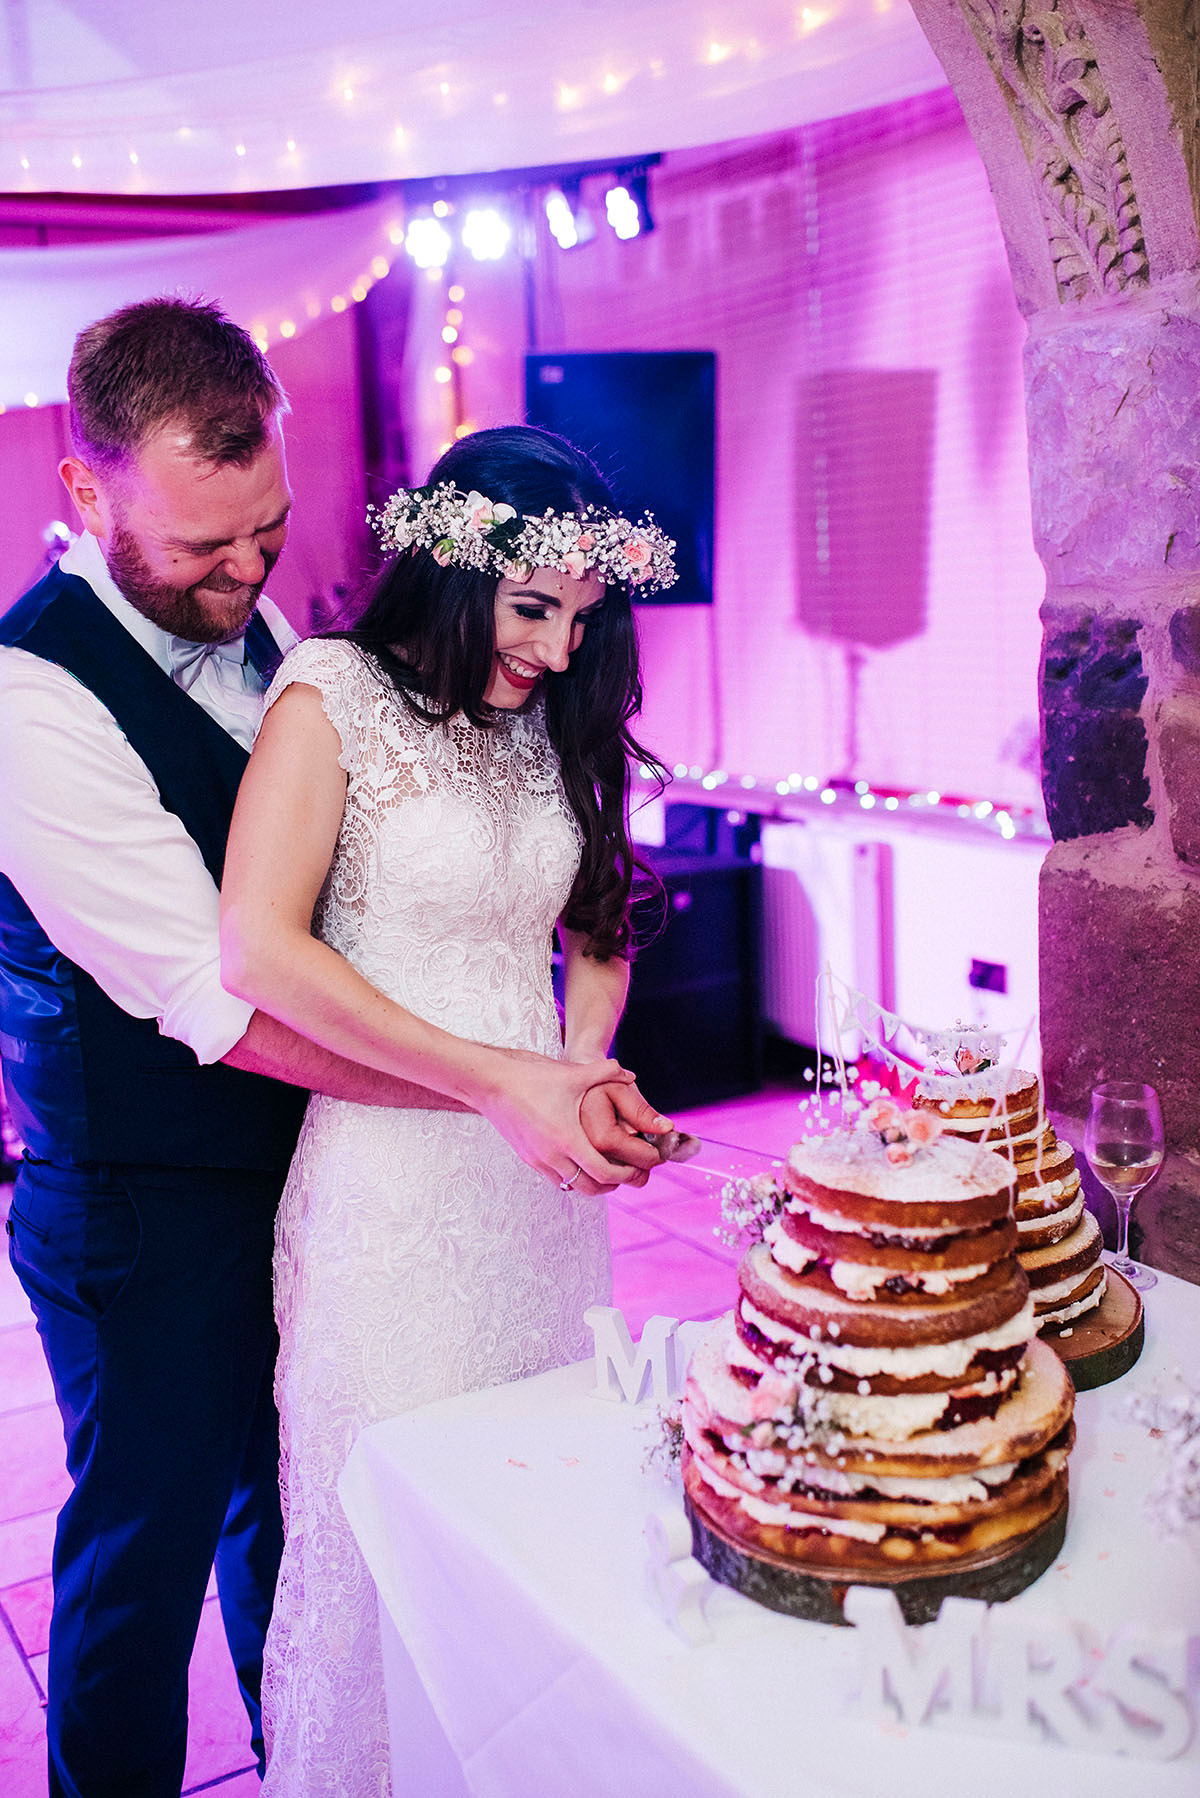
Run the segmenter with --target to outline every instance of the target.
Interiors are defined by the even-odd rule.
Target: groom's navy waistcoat
[[[156,1020],[131,1017],[105,995],[93,979],[52,945],[11,882],[0,874],[0,1046],[12,1119],[32,1156],[66,1164],[125,1163],[273,1170],[287,1166],[307,1095],[294,1088],[217,1063],[203,1067],[186,1045],[160,1033]],[[55,568],[0,620],[0,644],[24,649],[67,670],[101,701],[150,771],[165,809],[177,815],[219,884],[236,792],[247,753],[164,673],[82,580]],[[256,616],[246,640],[268,635]]]

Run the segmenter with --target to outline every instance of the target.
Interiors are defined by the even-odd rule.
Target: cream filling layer
[[[964,1267],[932,1271],[892,1270],[842,1261],[831,1264],[830,1277],[834,1285],[852,1299],[869,1300],[875,1297],[878,1290],[895,1271],[919,1291],[931,1296],[944,1296],[956,1285],[978,1279],[988,1272],[988,1264],[969,1265]]]
[[[817,1491],[836,1497],[851,1498],[866,1491],[876,1493],[882,1498],[940,1503],[961,1503],[987,1498],[989,1487],[1002,1485],[1017,1470],[1014,1463],[979,1469],[977,1473],[934,1477],[923,1479],[855,1474],[829,1468],[804,1465],[797,1467],[796,1457],[769,1450],[744,1450],[747,1465],[753,1474],[768,1477],[800,1474],[802,1483]]]
[[[1094,1270],[1094,1265],[1061,1280],[1034,1288],[1031,1295],[1034,1300],[1039,1322],[1044,1318],[1044,1312],[1041,1308],[1045,1303],[1070,1298],[1078,1289],[1082,1281],[1089,1277]],[[1099,1243],[1097,1249],[1097,1261],[1099,1258]]]
[[[1105,1295],[1107,1284],[1107,1271],[1095,1289],[1080,1300],[1052,1311],[1045,1312],[1039,1315],[1037,1320],[1039,1328],[1049,1323],[1066,1322],[1099,1305]]]
[[[855,1347],[823,1339],[818,1342],[762,1313],[743,1296],[740,1309],[745,1320],[769,1340],[790,1349],[798,1357],[812,1356],[858,1378],[884,1373],[900,1379],[930,1374],[945,1378],[961,1378],[979,1350],[1010,1348],[1031,1339],[1035,1332],[1033,1300],[1028,1298],[1019,1312],[997,1328],[946,1343],[921,1345],[907,1348]]]
[[[1038,1119],[1032,1128],[1016,1132],[1005,1131],[1003,1116],[952,1117],[942,1114],[940,1110],[933,1113],[940,1118],[945,1133],[957,1135],[981,1131],[994,1133],[986,1144],[979,1145],[994,1149],[1000,1144],[1013,1147],[1036,1141],[1044,1134],[1046,1126],[1045,1118]]]
[[[890,1277],[904,1277],[915,1289],[932,1296],[943,1296],[955,1285],[979,1278],[987,1272],[988,1263],[941,1270],[914,1270],[836,1260],[830,1266],[830,1279],[845,1295],[854,1299],[871,1300]],[[769,1248],[774,1261],[792,1273],[803,1274],[820,1259],[793,1240],[778,1222],[772,1222],[764,1231],[763,1239]]]
[[[1028,1218],[1017,1217],[1018,1235],[1030,1233],[1045,1226],[1049,1219],[1069,1220],[1073,1226],[1078,1223],[1084,1209],[1084,1200],[1082,1192],[1078,1191],[1071,1203],[1056,1211],[1045,1212]]]
[[[873,1394],[860,1395],[837,1392],[821,1391],[816,1411],[822,1420],[851,1438],[901,1441],[934,1429],[954,1399],[963,1396],[988,1396],[997,1391],[1004,1392],[1016,1382],[1017,1369],[1005,1369],[1002,1374],[990,1373],[984,1380],[953,1392],[897,1395]]]
[[[878,1543],[886,1533],[886,1526],[851,1520],[810,1516],[790,1506],[772,1503],[746,1494],[716,1473],[706,1462],[696,1455],[694,1462],[703,1480],[717,1494],[735,1501],[740,1509],[757,1522],[799,1530],[815,1528],[872,1543]]]
[[[954,1226],[913,1226],[888,1223],[885,1233],[878,1223],[871,1224],[845,1218],[835,1213],[823,1211],[792,1198],[787,1208],[804,1212],[816,1226],[831,1232],[867,1236],[874,1234],[884,1234],[902,1244],[910,1242],[914,1244],[945,1237],[954,1233]]]

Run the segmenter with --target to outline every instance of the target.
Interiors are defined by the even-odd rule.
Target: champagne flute
[[[1157,1283],[1154,1271],[1128,1257],[1128,1238],[1130,1214],[1134,1196],[1153,1179],[1164,1157],[1164,1131],[1157,1093],[1152,1086],[1128,1081],[1109,1081],[1094,1086],[1084,1139],[1085,1154],[1094,1173],[1113,1198],[1118,1219],[1118,1241],[1109,1263],[1136,1288],[1146,1289]]]

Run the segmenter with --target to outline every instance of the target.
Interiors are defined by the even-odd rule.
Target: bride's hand
[[[584,1190],[611,1186],[639,1172],[635,1167],[609,1160],[590,1140],[579,1115],[584,1096],[595,1086],[633,1086],[634,1076],[611,1059],[575,1064],[518,1050],[504,1052],[489,1093],[478,1101],[478,1107],[526,1163],[576,1191],[582,1176],[595,1185]]]
[[[609,1166],[607,1185],[626,1184],[637,1187],[645,1185],[651,1170],[659,1165],[663,1157],[658,1146],[646,1140],[648,1135],[661,1136],[672,1129],[670,1120],[658,1114],[632,1082],[605,1082],[592,1087],[584,1094],[580,1110],[581,1122],[592,1145],[604,1155]]]

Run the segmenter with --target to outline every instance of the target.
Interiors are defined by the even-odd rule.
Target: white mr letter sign
[[[653,1316],[646,1323],[636,1349],[622,1311],[614,1306],[591,1306],[584,1312],[584,1320],[592,1330],[595,1345],[596,1395],[618,1402],[637,1404],[647,1399],[661,1405],[681,1396],[688,1362],[696,1340],[707,1326],[702,1323],[682,1323],[671,1317]]]

